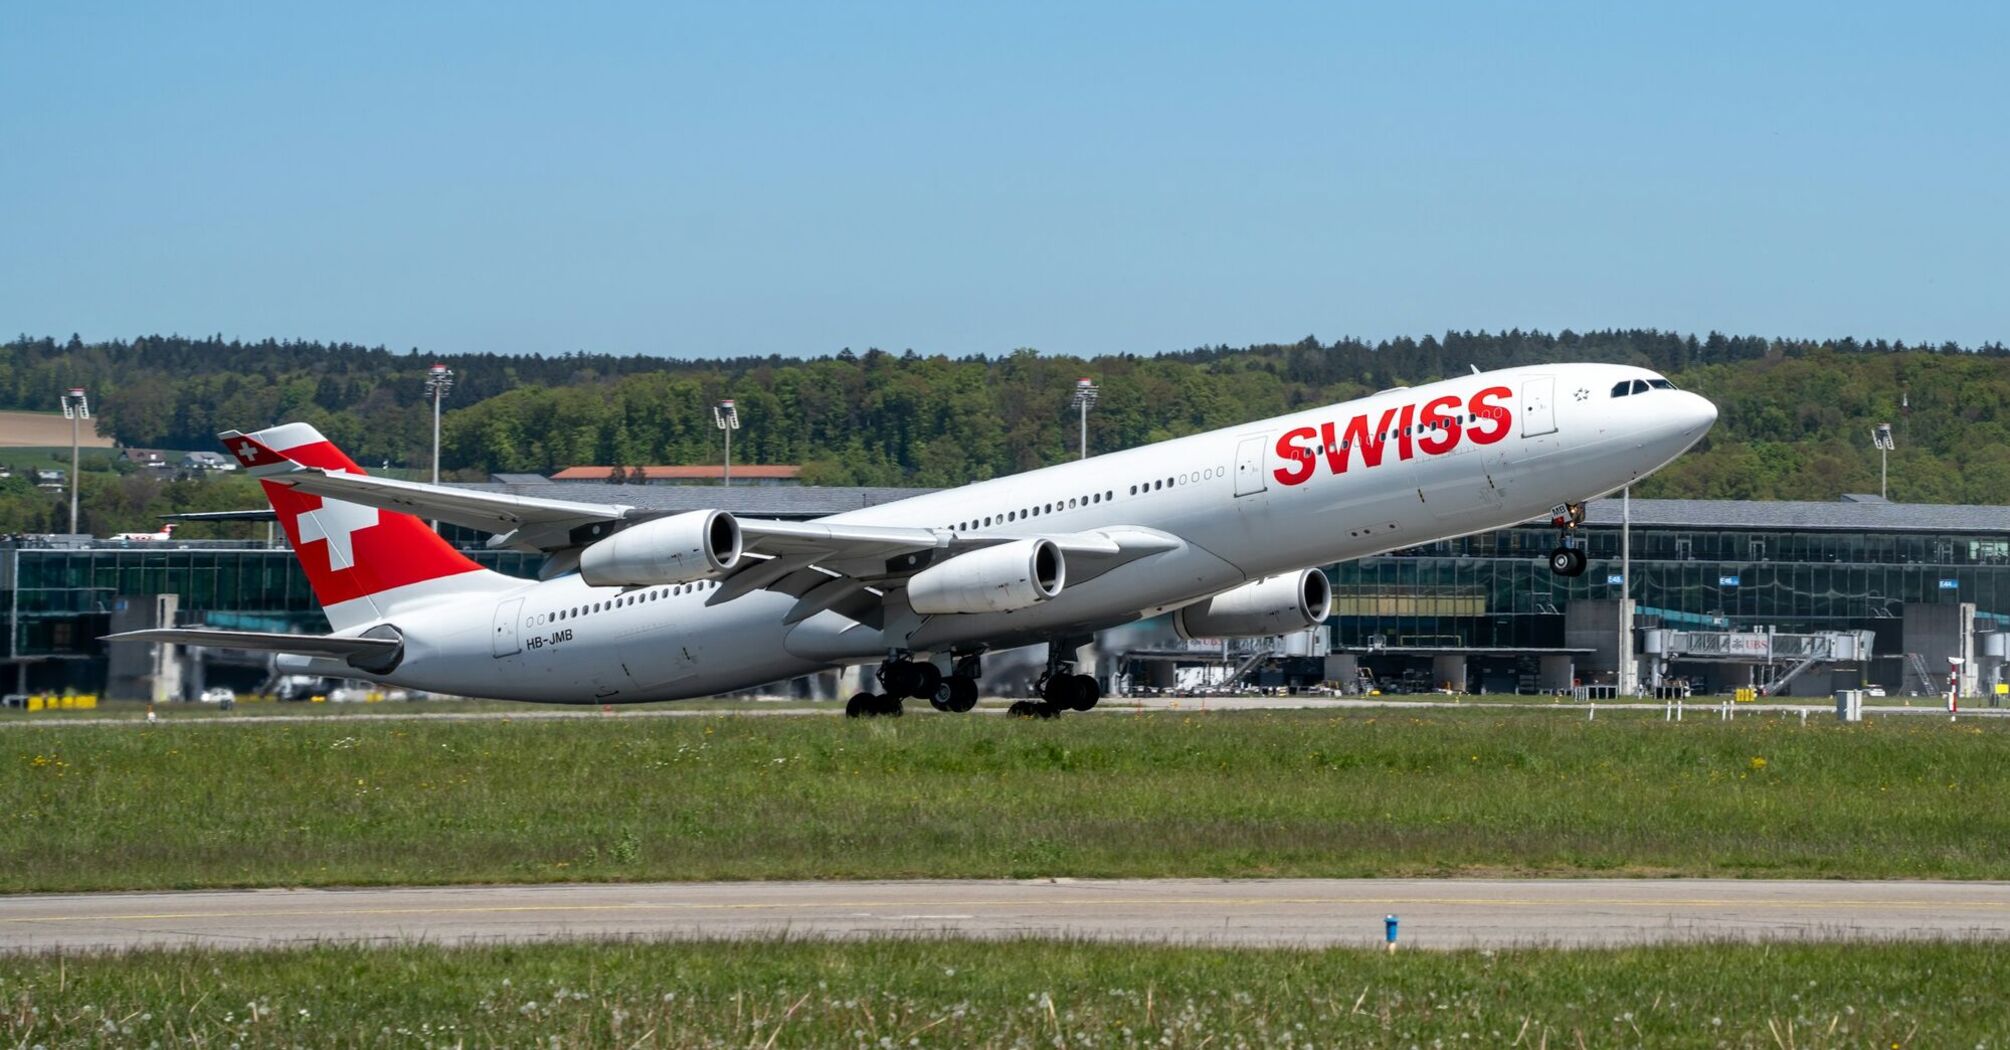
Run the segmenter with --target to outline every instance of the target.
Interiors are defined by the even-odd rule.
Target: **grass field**
[[[711,718],[526,722],[14,727],[0,734],[0,791],[10,809],[0,828],[0,891],[449,882],[748,878],[1541,874],[2010,878],[2009,725],[1903,718],[1849,725],[1782,718],[1672,723],[1641,716],[1582,721],[1545,712],[1123,714],[1042,722],[946,716],[860,723],[818,718]]]
[[[887,941],[846,944],[766,941],[717,944],[579,944],[461,949],[324,947],[274,952],[199,951],[112,956],[0,958],[0,1043],[11,1046],[275,1046],[938,1047],[1481,1046],[1551,1048],[1623,1045],[1778,1048],[2000,1047],[2010,1043],[2010,1011],[2003,1008],[2010,956],[1998,946],[1946,944],[1668,947],[1568,952],[1541,950],[1383,955],[1364,951],[1229,950],[1021,942]]]
[[[0,447],[60,447],[67,453],[72,437],[72,423],[59,412],[34,412],[15,410],[0,410]],[[98,435],[93,420],[85,420],[78,429],[78,444],[85,448],[111,448],[114,443],[111,438]]]

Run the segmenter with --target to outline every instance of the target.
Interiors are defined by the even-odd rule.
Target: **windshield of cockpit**
[[[1651,390],[1672,390],[1677,389],[1671,381],[1658,376],[1619,381],[1612,389],[1610,396],[1616,398],[1647,393]]]

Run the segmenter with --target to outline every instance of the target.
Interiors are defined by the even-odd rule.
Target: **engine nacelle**
[[[1323,572],[1315,569],[1258,579],[1183,608],[1174,613],[1174,627],[1182,639],[1266,636],[1303,630],[1322,623],[1331,607],[1331,584]]]
[[[717,510],[689,512],[647,521],[622,530],[583,549],[578,563],[582,579],[592,586],[624,586],[686,583],[718,575],[734,567],[740,559],[742,546],[741,528],[730,514]]]
[[[1058,596],[1065,583],[1065,561],[1059,547],[1050,540],[1034,538],[1015,541],[962,554],[925,569],[910,578],[906,587],[910,606],[921,614],[969,614],[1012,611],[1027,608]]]

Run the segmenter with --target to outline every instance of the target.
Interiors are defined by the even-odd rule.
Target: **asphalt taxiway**
[[[1056,937],[1117,941],[1270,946],[1377,945],[1384,941],[1386,915],[1398,915],[1400,943],[1407,947],[1605,946],[1707,940],[1765,940],[1969,938],[2010,939],[2010,882],[1569,879],[1565,880],[1064,880],[680,883],[210,891],[0,897],[0,951],[93,950],[186,945],[252,948],[307,943],[474,943],[606,938],[685,939],[775,936],[837,938],[881,936]]]

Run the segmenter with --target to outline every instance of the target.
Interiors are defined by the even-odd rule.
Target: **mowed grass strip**
[[[514,947],[310,948],[269,952],[181,951],[108,956],[0,958],[0,1041],[7,1045],[374,1046],[754,1047],[1227,1046],[1579,1046],[1830,1047],[2001,1046],[2010,1036],[2001,990],[2010,978],[2010,954],[1984,944],[1711,945],[1580,951],[1538,950],[1383,955],[1367,951],[1228,950],[1018,941],[989,943],[923,940],[850,943],[785,942],[564,944]]]
[[[1911,718],[1849,724],[1750,717],[1730,723],[1492,711],[1406,714],[1321,712],[1083,716],[1042,722],[955,716],[868,721],[735,717],[542,722],[26,727],[0,733],[0,891],[61,891],[221,886],[671,879],[1101,876],[1376,876],[1498,873],[1983,878],[2010,876],[2010,723]]]

